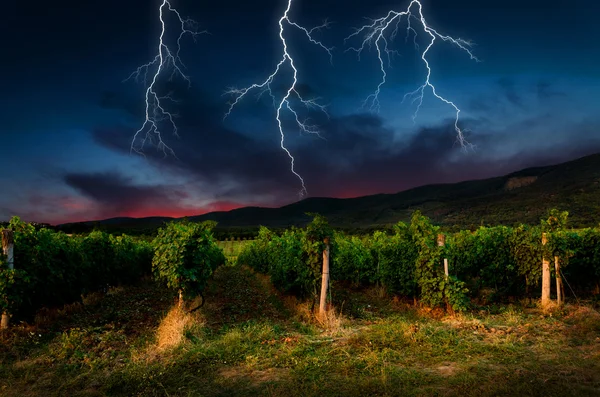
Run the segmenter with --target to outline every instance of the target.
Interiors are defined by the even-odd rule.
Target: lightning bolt
[[[389,41],[393,41],[397,35],[402,18],[406,16],[407,24],[405,40],[406,42],[412,32],[415,49],[420,50],[417,41],[417,31],[411,26],[411,20],[418,22],[431,39],[421,54],[421,58],[427,70],[425,82],[415,90],[404,95],[402,103],[408,98],[413,97],[412,103],[419,101],[412,118],[414,123],[423,102],[425,89],[429,87],[433,95],[441,101],[453,107],[456,113],[454,128],[457,134],[457,139],[462,147],[473,146],[464,139],[464,130],[459,127],[459,115],[461,111],[455,103],[438,94],[436,88],[430,80],[432,70],[427,59],[427,54],[434,44],[436,39],[453,44],[468,54],[472,61],[481,62],[471,51],[473,43],[469,41],[444,35],[440,33],[427,24],[422,11],[422,4],[417,0],[412,0],[406,10],[399,12],[390,10],[387,15],[378,19],[371,19],[371,23],[358,28],[350,35],[344,39],[344,43],[355,36],[364,33],[364,38],[360,47],[350,47],[346,51],[355,51],[359,59],[362,52],[368,45],[370,49],[375,44],[381,72],[382,78],[375,91],[366,98],[362,105],[364,109],[368,105],[370,110],[378,112],[380,108],[379,95],[383,86],[386,82],[387,75],[384,58],[387,57],[388,67],[391,67],[391,57],[397,52],[389,49]],[[393,27],[388,40],[385,34]],[[412,12],[413,6],[417,7],[417,13]]]
[[[133,78],[138,83],[141,79],[147,86],[145,92],[145,118],[143,124],[136,132],[132,140],[130,152],[135,152],[144,156],[142,150],[147,141],[156,142],[157,150],[162,150],[166,158],[168,152],[176,158],[174,151],[163,140],[161,126],[166,125],[176,137],[179,137],[176,122],[177,114],[170,112],[165,106],[166,102],[177,103],[170,92],[165,95],[159,95],[157,91],[160,77],[170,72],[167,81],[172,81],[174,77],[179,76],[185,80],[191,87],[191,82],[188,76],[183,73],[185,66],[180,58],[181,40],[186,35],[190,35],[196,42],[196,36],[208,32],[196,30],[197,24],[194,20],[182,17],[180,13],[174,8],[168,0],[163,0],[159,8],[159,17],[161,28],[156,55],[153,60],[137,68],[124,82]],[[166,27],[165,16],[169,12],[179,20],[179,34],[173,51],[165,42]],[[140,144],[136,146],[136,140],[142,135]]]
[[[274,71],[263,82],[253,84],[243,89],[231,88],[224,93],[233,96],[233,100],[229,103],[229,107],[224,116],[224,120],[229,116],[235,106],[252,90],[259,90],[258,99],[267,91],[272,98],[273,104],[276,109],[276,119],[280,134],[280,147],[290,157],[291,171],[300,181],[301,189],[299,193],[300,199],[307,194],[304,178],[295,170],[295,159],[284,143],[285,139],[281,116],[285,107],[292,115],[301,132],[312,134],[322,138],[316,125],[310,124],[310,119],[301,120],[297,110],[290,102],[294,97],[308,109],[317,109],[329,117],[326,106],[318,103],[319,98],[304,99],[296,89],[296,85],[298,81],[298,71],[288,50],[288,46],[284,34],[284,23],[302,31],[310,42],[324,49],[329,55],[332,64],[332,48],[327,47],[321,42],[313,38],[313,33],[329,26],[328,21],[309,30],[291,20],[289,14],[292,4],[292,0],[288,0],[287,7],[279,22],[279,35],[283,48],[283,54]],[[293,71],[293,79],[284,96],[278,103],[273,93],[271,86],[275,77],[287,62]]]

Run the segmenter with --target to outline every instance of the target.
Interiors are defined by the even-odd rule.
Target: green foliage
[[[541,264],[542,258],[542,248],[541,244],[542,234],[540,227],[534,227],[523,225],[514,228],[510,238],[509,243],[511,251],[511,255],[517,265],[517,272],[524,280],[526,288],[533,286],[539,286],[542,274],[542,268]]]
[[[28,282],[27,274],[24,270],[16,269],[9,269],[5,259],[7,258],[0,252],[0,313],[7,312],[12,313],[17,308],[18,308],[22,301],[22,295],[17,287]]]
[[[565,232],[568,218],[568,212],[564,211],[562,212],[556,209],[551,209],[548,213],[548,217],[541,220],[541,227],[542,233],[546,233],[547,237],[547,243],[542,248],[543,255],[550,260],[555,256],[560,256],[566,259],[570,254],[568,246],[568,238]]]
[[[261,226],[257,238],[253,241],[247,244],[238,256],[237,261],[238,263],[245,264],[253,268],[257,271],[265,274],[269,272],[270,256],[269,257],[270,252],[268,248],[273,234],[268,228]]]
[[[511,253],[511,241],[512,229],[504,226],[487,228],[481,227],[474,232],[462,231],[449,238],[447,242],[447,257],[452,265],[452,273],[462,280],[466,281],[471,291],[476,294],[483,289],[494,289],[494,296],[505,296],[515,292],[519,287],[519,276],[516,262]]]
[[[170,288],[181,290],[186,298],[195,296],[204,289],[207,281],[217,267],[224,264],[226,260],[221,249],[217,245],[211,231],[216,223],[208,221],[200,224],[188,222],[173,222],[160,229],[153,243],[155,250],[152,260],[152,268],[155,278],[164,283]]]
[[[412,235],[408,225],[401,222],[394,226],[394,234],[390,235],[376,231],[371,238],[371,250],[376,261],[378,270],[378,278],[389,292],[407,296],[413,296],[416,294],[415,265],[418,254],[418,250],[412,239]]]
[[[154,250],[151,242],[134,238],[126,235],[116,236],[110,235],[110,241],[113,247],[114,251],[115,274],[117,274],[121,282],[126,283],[132,283],[139,279],[141,274],[151,274],[151,266]]]
[[[0,305],[18,317],[31,315],[42,306],[55,306],[73,302],[81,299],[81,294],[103,288],[108,284],[113,285],[133,282],[150,271],[152,250],[148,243],[136,242],[127,236],[114,237],[102,232],[94,232],[86,237],[70,237],[63,233],[44,228],[37,229],[32,224],[24,223],[17,217],[13,217],[8,226],[14,231],[14,256],[15,270],[11,271],[0,260]]]
[[[418,252],[415,269],[415,277],[419,290],[422,302],[431,306],[439,306],[446,302],[449,305],[455,310],[466,310],[468,306],[467,290],[464,283],[456,279],[446,279],[441,265],[443,257],[443,249],[437,245],[437,235],[439,231],[439,227],[434,226],[430,223],[429,219],[422,215],[419,210],[414,212],[411,221],[410,230],[412,234],[414,243],[416,245]]]
[[[331,270],[330,272],[332,280],[340,280],[352,282],[355,286],[370,284],[378,280],[378,275],[376,262],[368,240],[357,236],[348,236],[340,232],[336,232],[334,238],[336,249],[336,255],[331,257]]]
[[[330,257],[335,258],[336,246],[333,230],[322,216],[315,214],[308,214],[313,216],[313,220],[305,229],[291,228],[284,231],[279,236],[265,227],[261,227],[257,239],[253,242],[248,244],[238,257],[238,264],[245,264],[259,271],[270,275],[273,285],[281,291],[304,297],[309,296],[316,297],[318,284],[322,274],[322,264],[323,252],[328,240],[330,249]]]
[[[306,231],[293,228],[285,231],[281,236],[272,236],[268,249],[269,260],[268,273],[274,286],[283,292],[287,292],[302,296],[306,296],[311,293],[315,294],[316,290],[316,283],[318,276],[308,259],[308,254],[305,250],[306,243]]]
[[[587,228],[576,232],[570,231],[564,232],[564,236],[567,255],[561,257],[561,270],[571,288],[579,289],[584,291],[597,288],[600,283],[600,228]]]
[[[568,213],[552,210],[539,226],[532,227],[527,225],[485,227],[481,226],[448,234],[444,248],[437,245],[437,234],[441,231],[418,211],[414,213],[410,226],[400,222],[390,232],[378,231],[362,236],[334,232],[331,247],[331,278],[361,286],[381,284],[391,293],[407,296],[418,296],[423,303],[432,306],[446,305],[456,310],[465,310],[469,305],[470,297],[485,297],[484,302],[491,302],[538,292],[541,276],[543,253],[549,258],[559,256],[562,272],[571,287],[589,292],[600,283],[600,229],[566,230]],[[320,277],[322,239],[333,232],[321,217],[304,230],[291,228],[278,235],[269,229],[261,228],[258,239],[248,245],[238,258],[238,262],[250,265],[258,271],[270,274],[275,285],[281,290],[300,294],[315,293],[315,287]],[[445,277],[443,270],[443,258],[449,260],[449,278]],[[543,230],[549,240],[544,248],[541,243]]]
[[[309,216],[313,216],[313,220],[307,225],[302,241],[302,246],[305,257],[304,261],[310,270],[311,276],[316,280],[312,282],[316,287],[316,281],[321,277],[323,260],[323,252],[329,244],[330,257],[335,257],[336,247],[332,229],[325,218],[317,214],[308,213]]]

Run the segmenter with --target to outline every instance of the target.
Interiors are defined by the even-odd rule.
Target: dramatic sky
[[[2,36],[4,53],[0,67],[0,221],[16,214],[29,221],[57,223],[122,216],[185,216],[249,205],[276,206],[298,201],[299,179],[291,173],[289,159],[281,147],[271,96],[252,91],[224,121],[229,97],[225,90],[262,82],[274,69],[283,52],[277,25],[287,0],[230,0],[212,1],[172,0],[172,5],[211,34],[182,38],[180,56],[192,85],[179,78],[158,80],[157,89],[161,95],[170,94],[177,102],[165,102],[168,109],[178,114],[179,139],[163,124],[163,138],[178,157],[165,157],[149,144],[144,147],[145,156],[129,152],[133,136],[144,120],[144,82],[125,81],[130,73],[156,55],[160,26],[158,16],[159,0],[63,0],[36,4],[15,0],[3,6]],[[477,63],[454,45],[438,40],[428,56],[432,70],[431,80],[439,94],[454,102],[461,110],[459,124],[474,149],[463,152],[455,140],[453,108],[434,98],[428,89],[417,119],[411,120],[417,103],[402,101],[404,94],[416,89],[426,78],[426,68],[419,58],[428,37],[414,19],[418,50],[414,47],[412,34],[405,43],[406,25],[402,25],[393,43],[388,35],[389,47],[397,51],[387,71],[388,82],[381,87],[379,113],[360,107],[364,99],[375,90],[381,78],[375,47],[365,49],[359,60],[356,53],[343,51],[349,46],[360,46],[360,36],[344,44],[344,39],[358,27],[393,10],[403,11],[410,1],[292,0],[291,21],[310,28],[329,18],[331,27],[313,34],[332,50],[333,63],[325,51],[309,42],[298,28],[285,24],[288,49],[298,69],[298,91],[307,98],[320,97],[330,116],[297,105],[299,117],[319,125],[323,139],[299,131],[289,110],[281,113],[288,147],[295,158],[296,171],[304,178],[309,196],[353,197],[366,194],[395,192],[420,185],[496,176],[529,166],[560,162],[600,151],[600,28],[597,23],[600,2],[589,0],[422,0],[425,20],[440,33],[473,41]],[[287,64],[272,84],[274,97],[279,100],[293,79]],[[166,16],[165,42],[174,48],[178,33],[177,20]]]

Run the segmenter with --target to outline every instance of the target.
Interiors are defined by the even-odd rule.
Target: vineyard
[[[255,240],[225,239],[217,242],[213,233],[215,222],[171,222],[159,230],[155,238],[116,236],[98,231],[83,235],[67,235],[12,219],[8,227],[12,234],[12,257],[0,256],[0,311],[11,318],[11,327],[0,332],[0,395],[361,395],[599,395],[600,387],[600,317],[598,313],[600,270],[600,228],[569,229],[567,213],[552,210],[537,226],[489,227],[444,234],[417,210],[409,223],[397,223],[392,230],[353,236],[331,228],[324,218],[316,214],[308,227],[274,231],[262,226]],[[565,282],[552,290],[566,298],[561,305],[541,310],[544,259],[551,264],[549,277]],[[205,305],[192,314],[186,303],[202,294]],[[325,323],[317,314],[317,309],[326,299],[329,318]],[[321,287],[323,280],[328,280],[324,301]],[[329,274],[323,275],[326,251]]]
[[[390,294],[416,299],[428,306],[445,306],[457,310],[467,310],[477,303],[482,304],[539,296],[542,277],[542,258],[550,258],[560,263],[559,278],[566,281],[570,297],[600,295],[600,228],[573,230],[566,229],[567,214],[554,211],[538,227],[523,226],[515,227],[482,227],[474,231],[463,231],[447,235],[443,247],[438,242],[439,228],[418,212],[414,213],[410,224],[399,223],[394,228],[393,235],[378,231],[366,236],[349,236],[326,227],[326,221],[318,216],[307,229],[289,229],[277,236],[266,228],[261,228],[258,238],[247,245],[238,257],[238,264],[244,264],[270,276],[273,284],[283,292],[314,298],[317,290],[316,285],[321,276],[320,259],[323,238],[330,235],[332,264],[331,277],[332,282],[349,283],[356,287],[382,286]],[[449,276],[444,275],[443,259],[449,263]],[[543,232],[547,237],[548,243],[542,244]]]
[[[126,236],[116,236],[96,231],[85,236],[73,237],[43,228],[39,230],[14,218],[9,225],[15,234],[15,269],[0,267],[0,310],[22,317],[30,316],[43,306],[57,306],[76,301],[84,294],[112,286],[130,284],[146,276],[150,276],[189,297],[204,289],[207,281],[216,268],[229,260],[269,275],[273,285],[282,292],[315,300],[321,276],[322,255],[325,238],[330,238],[331,272],[330,278],[333,283],[346,283],[356,287],[382,286],[389,294],[417,300],[428,306],[445,306],[454,310],[468,310],[475,303],[481,304],[537,295],[542,277],[541,257],[551,258],[561,264],[559,278],[564,279],[572,297],[600,294],[600,228],[573,230],[567,229],[567,214],[554,211],[538,227],[482,227],[474,231],[463,231],[447,235],[443,246],[438,243],[439,229],[417,211],[409,224],[397,223],[392,234],[379,231],[363,236],[351,236],[331,229],[324,218],[318,216],[304,229],[292,228],[276,234],[265,227],[261,228],[257,239],[249,241],[233,240],[215,241],[210,231],[217,225],[213,222],[195,223],[188,222],[170,223],[151,242]],[[449,265],[449,274],[445,275],[442,263],[445,258]],[[547,234],[549,243],[542,245],[542,232]]]
[[[146,277],[152,277],[158,282],[166,285],[179,293],[182,298],[191,297],[203,289],[208,279],[216,268],[226,262],[225,257],[214,241],[210,231],[215,223],[172,223],[160,230],[157,237],[151,242],[126,236],[114,236],[103,232],[95,231],[85,236],[71,236],[43,228],[39,230],[15,217],[8,226],[14,233],[14,270],[3,263],[6,259],[0,256],[0,311],[10,313],[18,319],[31,319],[36,312],[43,307],[54,307],[79,301],[86,294],[107,289],[112,286],[130,285]]]

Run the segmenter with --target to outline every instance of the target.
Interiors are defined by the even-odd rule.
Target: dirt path
[[[234,267],[224,266],[217,270],[207,288],[205,295],[206,303],[202,309],[207,326],[218,329],[228,325],[237,324],[252,320],[259,321],[266,320],[284,323],[289,319],[290,314],[283,304],[276,291],[261,279],[262,276],[256,274],[246,267]]]

